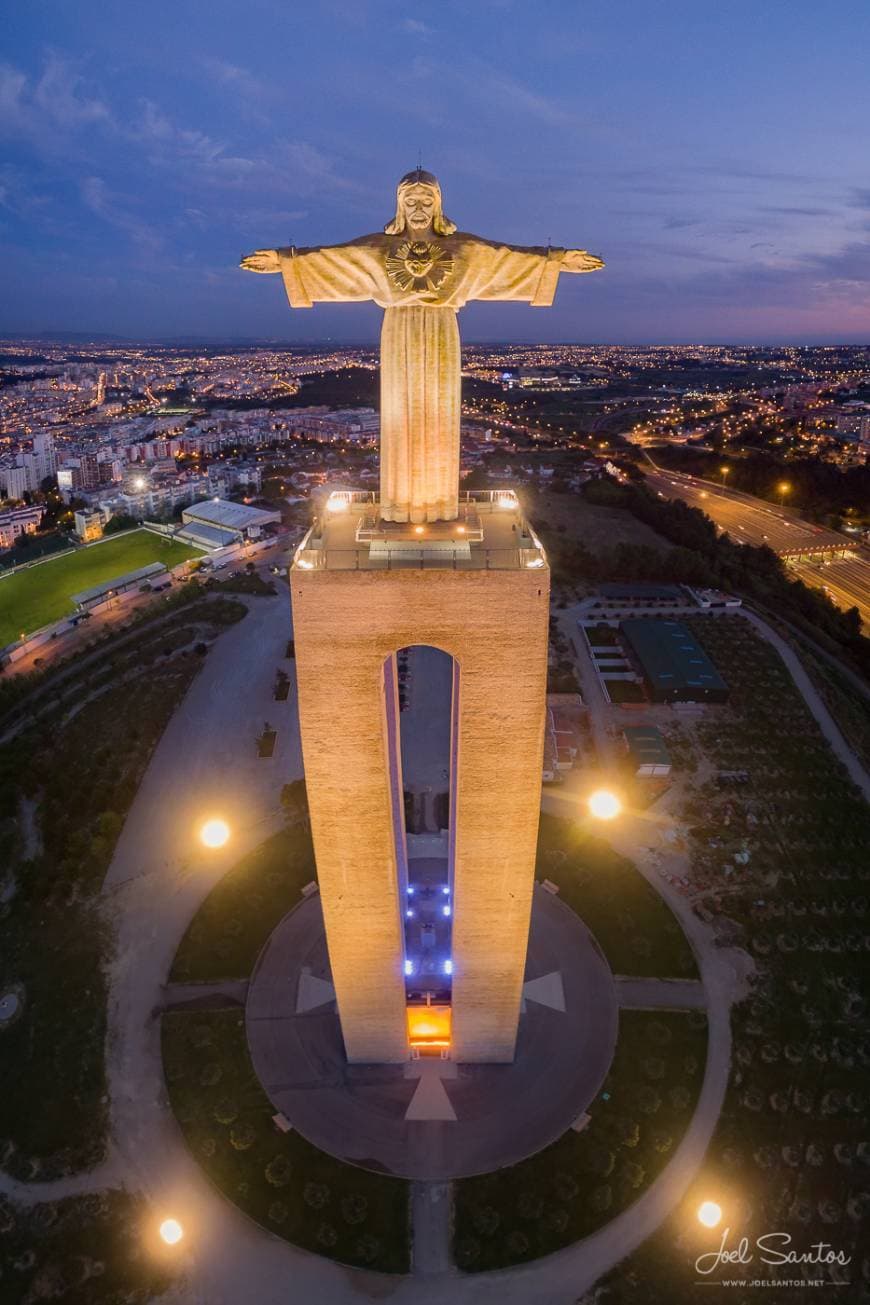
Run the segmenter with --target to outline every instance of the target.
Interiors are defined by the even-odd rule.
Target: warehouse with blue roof
[[[682,702],[723,703],[728,699],[728,687],[708,655],[686,625],[679,621],[637,618],[620,622],[619,629],[625,647],[640,672],[650,701],[660,703]]]

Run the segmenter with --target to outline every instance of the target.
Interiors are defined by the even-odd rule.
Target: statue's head
[[[396,214],[393,220],[384,227],[385,233],[393,235],[430,229],[439,235],[449,235],[456,231],[456,225],[443,214],[440,186],[435,176],[419,167],[403,177],[398,184]]]

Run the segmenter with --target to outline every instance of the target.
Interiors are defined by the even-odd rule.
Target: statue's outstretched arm
[[[239,266],[245,270],[263,274],[278,273],[282,270],[278,251],[274,249],[260,249],[242,258]]]
[[[603,260],[585,250],[566,250],[562,257],[561,270],[570,273],[582,273],[594,271],[605,266]]]

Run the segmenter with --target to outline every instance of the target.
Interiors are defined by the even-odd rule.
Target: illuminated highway
[[[845,609],[857,606],[866,630],[870,630],[870,561],[851,555],[843,559],[837,558],[830,561],[789,563],[789,569],[806,584],[823,588],[834,603]]]
[[[663,497],[679,499],[700,509],[713,520],[720,532],[727,532],[733,541],[753,545],[766,545],[781,555],[796,575],[809,585],[824,589],[835,604],[845,609],[857,606],[866,625],[870,625],[870,556],[864,546],[839,533],[808,523],[789,510],[699,478],[659,468],[651,463],[644,468],[648,485]]]

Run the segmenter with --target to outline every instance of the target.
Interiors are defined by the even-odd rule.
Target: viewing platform
[[[540,569],[547,564],[542,544],[524,518],[514,490],[468,491],[461,495],[457,518],[420,525],[382,521],[377,498],[373,492],[357,490],[334,490],[293,556],[292,570],[389,570],[398,569],[509,570]]]

